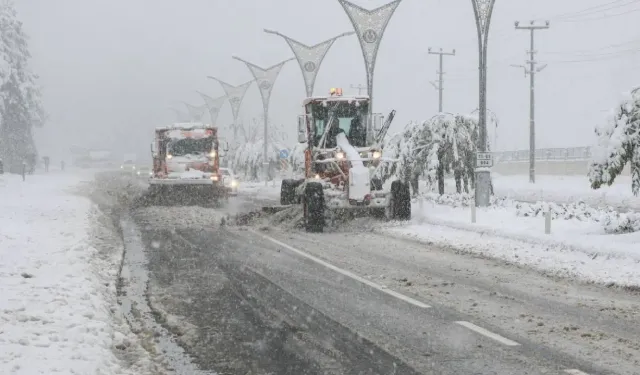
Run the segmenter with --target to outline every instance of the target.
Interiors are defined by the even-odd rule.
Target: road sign
[[[493,161],[492,154],[489,152],[477,152],[476,155],[476,161],[477,159],[476,167],[480,168],[485,167],[485,168],[489,168],[493,166]]]
[[[282,159],[287,159],[289,156],[289,151],[286,149],[281,149],[279,152],[279,157]]]

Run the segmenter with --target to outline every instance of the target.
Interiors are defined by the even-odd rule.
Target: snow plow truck
[[[383,157],[383,141],[396,111],[391,112],[385,122],[382,114],[369,115],[370,97],[361,95],[347,97],[342,95],[342,89],[331,89],[330,96],[306,98],[303,103],[305,114],[298,117],[298,142],[306,143],[304,179],[282,180],[280,199],[281,205],[302,204],[305,230],[309,232],[324,232],[326,213],[359,210],[367,212],[372,216],[394,220],[409,220],[411,216],[411,202],[409,186],[401,181],[393,181],[386,190],[383,181],[377,177],[377,170],[385,163],[395,163],[399,161]]]
[[[164,200],[173,200],[181,202],[190,201],[203,205],[215,204],[229,197],[229,188],[224,185],[219,163],[220,159],[220,152],[228,151],[227,143],[218,139],[217,128],[212,126],[200,123],[177,123],[167,127],[160,127],[155,130],[155,138],[151,145],[153,161],[152,173],[149,179],[149,187],[151,196]]]

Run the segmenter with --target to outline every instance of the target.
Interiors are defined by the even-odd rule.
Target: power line
[[[626,15],[640,11],[640,9],[634,9],[625,12],[613,14],[605,14],[604,16],[600,17],[580,19],[578,17],[574,17],[577,19],[570,18],[570,19],[559,20],[555,22],[568,23],[579,23],[584,22],[599,21],[606,20],[612,18]]]
[[[577,16],[582,16],[604,11],[618,8],[634,4],[639,2],[639,0],[616,0],[607,3],[589,7],[578,11],[569,12],[558,14],[551,16],[546,17],[555,20],[559,20],[565,18],[574,18]]]
[[[429,82],[439,91],[439,113],[443,113],[443,104],[444,76],[445,72],[443,70],[443,56],[455,56],[455,49],[451,52],[444,52],[442,48],[438,51],[433,52],[430,47],[427,52],[430,54],[439,55],[439,71],[437,72],[439,76],[439,81],[437,85],[433,82]]]

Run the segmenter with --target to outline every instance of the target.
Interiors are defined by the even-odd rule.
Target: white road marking
[[[487,330],[472,323],[465,321],[456,321],[456,323],[469,329],[475,332],[490,338],[503,344],[509,346],[517,346],[521,344],[515,342],[497,334],[491,332]]]
[[[572,375],[590,375],[586,373],[576,369],[568,369],[563,371],[566,373]]]
[[[295,248],[285,243],[251,229],[248,229],[253,233],[266,239],[301,256],[311,260],[323,266],[350,278],[367,285],[381,292],[385,293],[415,306],[423,308],[430,308],[431,306],[417,300],[394,291],[390,290],[383,286],[379,285],[345,270],[331,264]]]

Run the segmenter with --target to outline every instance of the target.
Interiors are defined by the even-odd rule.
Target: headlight
[[[372,155],[373,158],[375,159],[379,159],[382,155],[380,151],[374,151]]]
[[[121,169],[124,169],[124,167],[125,166],[121,165]]]
[[[231,186],[233,187],[237,187],[238,185],[238,181],[234,180],[231,181]]]
[[[340,151],[339,151],[335,153],[335,158],[339,160],[343,160],[345,157],[346,156],[344,152]]]
[[[210,157],[212,158],[216,157],[216,151],[214,150],[215,151],[211,151],[209,154]]]
[[[135,170],[137,168],[134,166],[132,166],[132,169]]]
[[[166,158],[167,156],[167,159],[171,159],[172,157],[172,155],[171,154],[167,154]]]
[[[315,177],[315,179],[320,179],[320,178],[319,174],[316,174]]]
[[[217,175],[213,175],[209,178],[213,181],[218,181],[218,179],[219,179]]]
[[[139,170],[137,173],[137,175],[140,175],[141,174]]]

